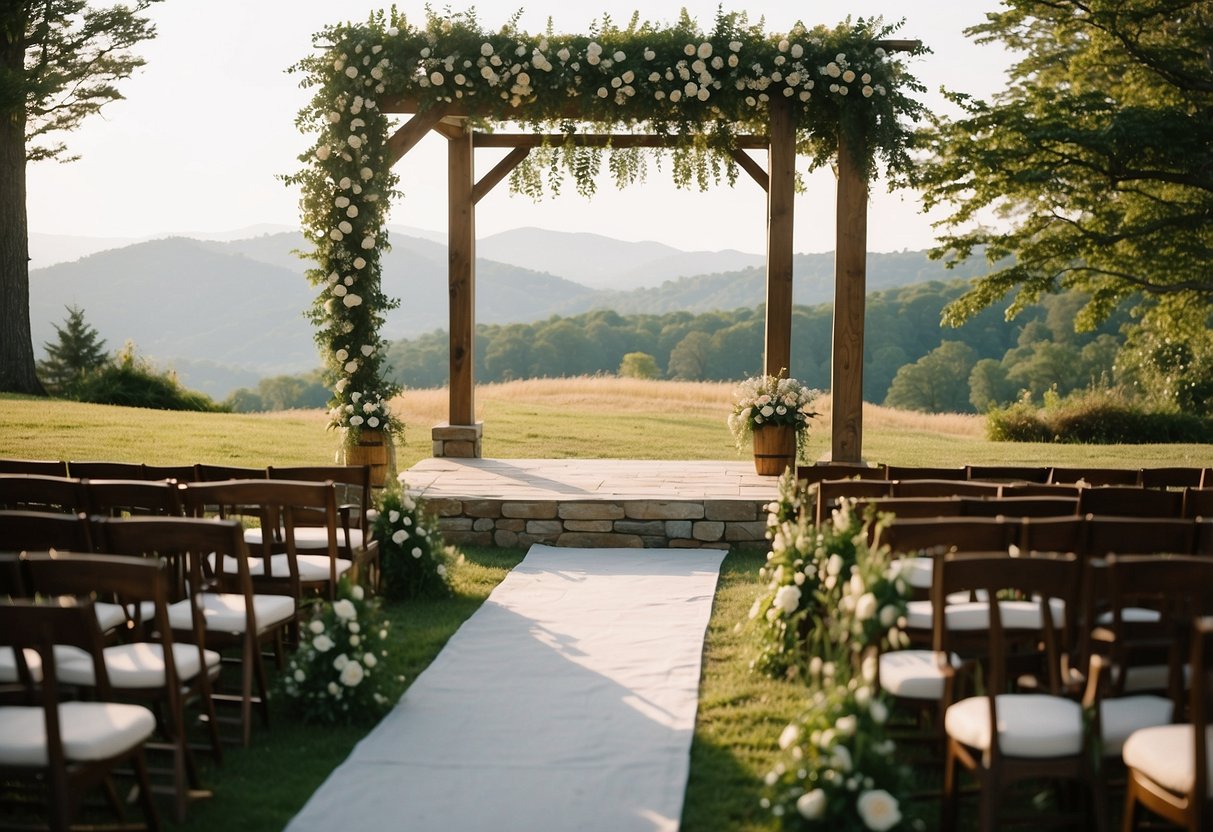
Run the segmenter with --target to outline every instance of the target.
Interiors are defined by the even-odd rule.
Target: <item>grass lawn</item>
[[[484,454],[502,458],[585,457],[668,459],[738,459],[724,423],[732,385],[628,381],[600,378],[517,382],[478,388],[478,413],[485,423]],[[706,640],[700,704],[683,825],[688,832],[774,830],[774,823],[759,806],[763,776],[775,759],[777,734],[800,707],[801,689],[749,673],[749,635],[740,627],[756,593],[763,555],[733,552],[725,559]],[[189,414],[111,407],[0,395],[0,457],[131,461],[164,464],[203,462],[253,466],[328,463],[334,458],[338,437],[325,430],[326,417],[318,411],[271,414]],[[358,728],[317,728],[294,724],[275,707],[270,729],[255,731],[253,748],[230,750],[222,766],[205,774],[217,798],[191,806],[187,829],[280,830],[366,731]],[[1210,464],[1213,445],[1094,446],[996,443],[985,440],[982,417],[957,415],[930,416],[870,407],[865,409],[864,448],[868,460],[903,465],[960,465],[964,463],[1127,467]],[[454,572],[458,592],[454,599],[394,605],[386,609],[393,622],[391,672],[413,680],[523,554],[517,550],[469,549],[467,561]],[[430,454],[429,426],[446,417],[443,391],[412,391],[393,404],[410,428],[406,443],[396,451],[401,470]],[[820,419],[810,440],[809,457],[815,459],[829,450],[829,415]]]

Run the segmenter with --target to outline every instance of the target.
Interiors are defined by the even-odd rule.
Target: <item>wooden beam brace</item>
[[[621,134],[574,134],[572,138],[576,145],[584,147],[606,147],[625,148],[648,147],[671,147],[675,137],[666,135],[625,133]],[[516,148],[521,147],[536,148],[546,144],[558,147],[563,145],[568,138],[565,134],[522,134],[500,133],[475,133],[474,143],[477,148]],[[766,149],[770,143],[766,136],[743,135],[735,137],[734,147],[741,149]]]
[[[389,167],[395,164],[410,150],[446,115],[445,107],[435,107],[415,115],[395,132],[387,141],[386,152]]]
[[[472,189],[472,197],[473,203],[477,203],[520,164],[530,152],[530,148],[515,148],[476,183]]]
[[[748,173],[753,179],[764,191],[769,192],[769,177],[766,171],[750,156],[743,150],[735,148],[731,152],[732,157],[742,169]]]

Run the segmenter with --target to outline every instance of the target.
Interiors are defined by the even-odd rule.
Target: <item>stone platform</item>
[[[760,548],[765,546],[766,504],[777,498],[777,478],[757,476],[751,461],[681,461],[574,459],[555,460],[427,458],[403,473],[409,491],[426,499],[448,542],[464,545],[526,547],[534,543],[582,547]]]

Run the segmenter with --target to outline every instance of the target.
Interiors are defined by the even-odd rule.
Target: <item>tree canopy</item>
[[[1005,45],[1020,57],[1010,70],[1008,87],[989,101],[949,94],[964,111],[958,119],[938,117],[916,139],[922,163],[910,172],[908,182],[924,190],[926,206],[950,209],[934,256],[959,261],[982,254],[998,267],[947,310],[947,320],[960,321],[1013,292],[1011,315],[1050,292],[1080,288],[1091,298],[1077,319],[1080,326],[1091,325],[1131,298],[1145,298],[1144,308],[1164,307],[1207,318],[1213,301],[1213,4],[1209,0],[1006,0],[1003,11],[987,14],[987,21],[966,31],[980,43]]]

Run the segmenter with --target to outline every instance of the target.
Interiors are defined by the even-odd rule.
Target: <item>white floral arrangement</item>
[[[436,521],[422,501],[409,494],[402,474],[398,479],[398,485],[387,490],[381,498],[372,522],[372,535],[378,542],[383,595],[390,600],[401,600],[418,597],[445,597],[451,593],[449,564],[462,560],[462,555],[452,547],[446,545]]]
[[[886,734],[891,705],[875,688],[876,658],[870,655],[857,673],[852,673],[847,662],[835,664],[816,659],[809,668],[810,704],[801,717],[787,725],[778,739],[784,756],[764,778],[769,791],[760,804],[779,819],[783,829],[840,832],[885,832],[912,827],[923,828],[902,812],[909,774],[905,767],[894,760],[895,744]]]
[[[731,412],[728,417],[727,422],[738,450],[744,450],[755,429],[765,425],[783,425],[795,427],[798,455],[803,456],[810,421],[819,414],[812,409],[812,402],[821,395],[821,391],[807,387],[796,379],[781,375],[762,375],[743,380],[736,388]]]
[[[772,546],[759,577],[767,583],[748,614],[757,630],[758,653],[750,665],[757,671],[776,678],[801,678],[814,657],[829,655],[833,644],[846,643],[857,650],[876,644],[892,648],[903,646],[908,638],[903,631],[910,588],[887,547],[868,547],[869,523],[847,506],[835,511],[830,521],[817,528],[810,519],[813,501],[789,473],[780,479],[780,499],[769,505],[767,536]]]
[[[382,617],[377,601],[367,597],[363,588],[343,578],[339,584],[335,602],[318,601],[312,606],[312,616],[301,624],[299,648],[290,656],[279,684],[290,710],[308,723],[364,723],[376,721],[399,696],[402,679],[387,672],[384,663],[387,658],[390,622]]]

